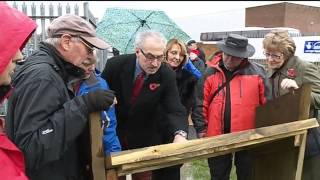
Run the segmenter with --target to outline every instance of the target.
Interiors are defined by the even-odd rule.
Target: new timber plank
[[[117,153],[111,153],[111,159],[106,162],[106,169],[115,168],[119,169],[118,174],[122,175],[129,172],[141,172],[147,170],[155,169],[161,167],[165,167],[186,162],[191,159],[200,158],[204,158],[229,153],[236,150],[240,150],[246,147],[260,143],[274,141],[304,133],[307,129],[319,126],[315,118],[302,121],[299,121],[255,129],[229,134],[219,136],[193,140],[184,143],[168,144],[132,150],[124,151]]]
[[[89,127],[90,129],[90,133],[91,153],[91,164],[92,176],[93,180],[101,180],[106,179],[105,168],[104,156],[102,146],[102,139],[103,131],[102,133],[101,123],[100,112],[90,113]]]

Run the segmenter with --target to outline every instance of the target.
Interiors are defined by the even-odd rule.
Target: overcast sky
[[[243,8],[269,4],[282,2],[286,2],[284,1],[90,1],[89,6],[93,14],[100,19],[102,18],[105,12],[106,8],[111,7],[120,7],[138,9],[151,9],[155,10],[156,9],[165,11],[168,15],[172,18],[191,16],[203,14],[211,14],[216,12],[231,11],[239,9],[245,9]],[[320,7],[320,1],[287,1],[292,3],[301,4]]]
[[[241,28],[245,26],[244,18],[245,8],[283,2],[290,2],[292,3],[320,7],[320,1],[88,1],[90,10],[94,16],[101,20],[107,8],[118,7],[135,9],[158,10],[162,10],[174,21],[188,34],[194,39],[199,40],[201,31],[202,32],[218,31],[237,28]],[[63,12],[65,12],[65,5],[69,3],[72,12],[75,4],[79,5],[80,15],[83,15],[83,3],[87,1],[50,1],[50,3],[56,5],[59,3],[63,6]],[[34,3],[38,6],[43,2],[47,9],[49,3],[46,1],[26,1],[27,6]],[[8,1],[9,5],[15,1]],[[46,14],[48,14],[48,10],[45,10]],[[37,15],[39,15],[40,11],[37,11]],[[22,1],[17,3],[22,4]],[[28,11],[31,11],[29,6]]]
[[[202,14],[210,14],[218,12],[230,11],[242,9],[248,7],[277,3],[282,2],[290,2],[294,3],[320,7],[320,1],[88,1],[90,10],[97,18],[101,19],[103,16],[107,8],[114,7],[118,7],[138,9],[161,10],[165,11],[172,19],[180,17],[192,16]],[[39,1],[36,3],[44,3],[46,6],[48,3],[66,5],[68,2],[72,7],[76,3],[80,6],[80,10],[84,1]],[[30,4],[36,1],[25,1],[26,4]],[[13,1],[8,1],[9,5],[13,3]]]

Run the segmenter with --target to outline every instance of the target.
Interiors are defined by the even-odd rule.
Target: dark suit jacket
[[[111,89],[115,91],[118,103],[116,106],[116,114],[118,122],[117,132],[121,139],[125,134],[127,138],[127,144],[129,149],[135,148],[139,148],[153,145],[162,144],[161,135],[164,131],[171,133],[173,137],[175,131],[179,130],[183,130],[187,132],[187,113],[181,103],[176,83],[175,74],[167,65],[163,64],[155,74],[149,75],[145,81],[134,106],[131,105],[130,101],[133,85],[133,81],[136,64],[136,54],[130,54],[128,55],[122,55],[114,57],[108,60],[103,71],[102,76],[107,82]],[[159,120],[160,113],[165,113],[165,118]],[[164,112],[158,110],[160,105]]]

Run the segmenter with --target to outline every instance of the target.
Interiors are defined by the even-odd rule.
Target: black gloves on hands
[[[93,92],[89,92],[89,93],[82,96],[87,106],[89,112],[103,111],[106,110],[113,104],[115,96],[115,92],[111,90],[102,90],[100,89]]]

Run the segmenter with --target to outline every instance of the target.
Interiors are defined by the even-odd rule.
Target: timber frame
[[[100,126],[98,113],[92,114],[90,123],[92,154],[92,162],[93,180],[99,180],[105,179],[110,180],[117,180],[118,176],[157,169],[184,163],[197,159],[204,159],[234,152],[246,149],[252,155],[254,166],[251,178],[253,180],[300,180],[301,178],[304,156],[307,132],[308,129],[320,126],[315,118],[309,118],[310,96],[310,86],[304,86],[298,90],[290,93],[272,102],[258,108],[256,118],[258,128],[229,134],[192,140],[182,143],[173,143],[131,150],[122,151],[117,153],[113,153],[109,156],[103,157],[99,149],[102,132]],[[269,123],[268,113],[278,113],[278,116],[271,116],[278,118],[271,120],[272,124]],[[277,108],[274,108],[275,103]]]

